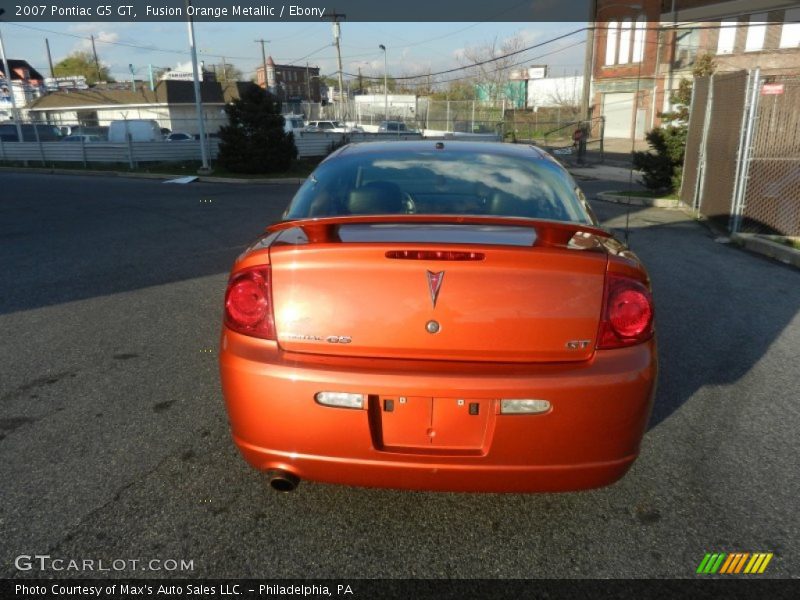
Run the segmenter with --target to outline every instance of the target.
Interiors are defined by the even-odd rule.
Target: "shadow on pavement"
[[[651,276],[656,307],[656,320],[660,360],[659,386],[650,427],[655,427],[675,412],[702,387],[733,385],[751,371],[797,314],[800,307],[800,273],[796,269],[763,259],[715,241],[714,235],[682,211],[657,209],[631,206],[630,248],[643,260]],[[601,220],[622,238],[626,206],[594,201],[593,206]],[[724,405],[707,407],[710,413],[727,410]]]
[[[0,238],[4,265],[0,273],[0,314],[8,313],[121,292],[228,271],[237,254],[271,222],[277,220],[296,189],[297,185],[229,185],[209,183],[167,184],[160,181],[103,177],[39,175],[4,173],[0,175],[4,196],[0,209]]]

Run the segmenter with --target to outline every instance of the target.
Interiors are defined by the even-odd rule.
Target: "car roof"
[[[459,141],[447,139],[443,140],[417,140],[376,142],[349,144],[337,152],[335,156],[367,154],[395,154],[399,151],[406,154],[425,153],[435,150],[448,153],[471,154],[479,153],[550,161],[559,163],[543,150],[535,146],[526,144],[514,144],[502,142],[478,141]],[[436,147],[440,144],[444,145],[441,149]],[[335,158],[332,154],[330,158]]]

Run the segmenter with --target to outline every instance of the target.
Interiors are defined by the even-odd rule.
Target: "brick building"
[[[256,70],[256,82],[261,88],[265,87],[278,96],[282,102],[321,102],[320,87],[320,72],[319,67],[314,67],[291,65],[279,65],[274,62],[273,58],[269,56],[266,63],[266,78],[263,65]]]
[[[632,132],[637,139],[643,139],[646,131],[660,124],[659,113],[669,109],[669,90],[676,90],[682,78],[691,78],[696,59],[705,54],[713,54],[719,72],[761,67],[763,75],[800,73],[800,8],[796,0],[598,0],[595,21],[592,109],[593,116],[605,116],[605,137],[630,138]]]

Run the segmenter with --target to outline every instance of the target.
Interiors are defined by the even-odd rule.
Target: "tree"
[[[638,151],[633,153],[633,166],[643,172],[643,182],[649,189],[672,192],[681,189],[682,173],[692,98],[693,81],[689,79],[682,79],[679,84],[678,90],[670,96],[670,103],[676,106],[671,112],[660,113],[661,119],[669,124],[654,129],[647,133],[646,138],[651,149],[650,151]],[[695,63],[692,73],[695,77],[712,75],[716,67],[712,54],[706,54],[699,57]]]
[[[210,66],[211,68],[216,74],[217,81],[222,82],[227,82],[244,81],[244,75],[242,71],[234,65],[226,62]]]
[[[153,67],[153,79],[156,81],[160,81],[163,76],[172,69],[168,67]]]
[[[427,68],[427,71],[420,71],[403,74],[407,79],[402,80],[398,85],[398,92],[403,93],[412,94],[420,96],[431,96],[434,92],[434,88],[438,80],[436,76],[431,75],[431,70]]]
[[[574,84],[563,80],[561,81],[555,80],[553,89],[548,95],[549,102],[560,109],[562,115],[567,115],[571,118],[577,120],[581,111],[580,104],[580,91],[578,88],[577,79],[573,79]]]
[[[297,156],[297,151],[292,133],[284,132],[284,119],[281,115],[281,103],[272,95],[253,83],[243,91],[240,98],[228,105],[225,109],[230,123],[220,128],[219,164],[233,172],[255,174],[283,172],[288,170]]]
[[[501,42],[496,37],[491,41],[479,46],[466,48],[463,53],[463,63],[474,65],[470,70],[472,74],[475,84],[485,90],[488,100],[495,105],[500,104],[507,88],[512,68],[519,59],[517,55],[507,56],[512,53],[517,52],[523,48],[523,40],[518,34]]]
[[[54,65],[53,69],[55,77],[84,76],[88,84],[92,85],[100,81],[114,82],[109,72],[109,68],[101,63],[99,70],[99,80],[98,73],[92,52],[87,51],[76,51],[66,57]]]
[[[476,92],[474,83],[470,80],[457,80],[449,82],[445,91],[439,91],[432,94],[431,97],[433,100],[470,101],[476,99]]]

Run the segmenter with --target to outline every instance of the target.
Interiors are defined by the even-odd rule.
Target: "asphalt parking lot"
[[[799,459],[800,395],[797,350],[800,345],[800,272],[716,242],[705,228],[680,211],[635,208],[631,214],[631,243],[650,269],[656,301],[661,370],[655,409],[639,460],[623,480],[609,488],[572,494],[498,495],[414,493],[303,483],[293,494],[277,495],[241,459],[231,443],[219,388],[216,350],[227,269],[244,246],[281,213],[296,187],[288,185],[165,184],[147,179],[1,173],[0,215],[0,529],[0,577],[85,576],[93,573],[21,571],[14,566],[16,556],[41,554],[74,559],[192,560],[193,570],[151,572],[127,568],[110,575],[197,577],[504,577],[692,577],[706,551],[775,552],[766,576],[800,575]],[[624,207],[596,202],[597,214],[612,228],[624,227]],[[587,195],[620,186],[601,181],[585,181]]]

